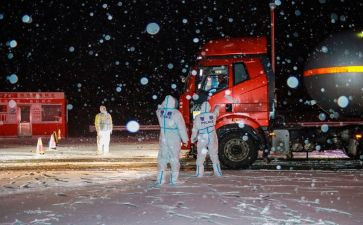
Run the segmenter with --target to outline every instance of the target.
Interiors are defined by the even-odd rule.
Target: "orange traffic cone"
[[[58,129],[58,140],[61,140],[61,131],[62,130]]]
[[[55,130],[52,135],[53,135],[56,145],[57,146],[59,142],[58,135],[57,137],[57,133]]]
[[[50,138],[49,145],[49,149],[48,147],[49,151],[51,149],[56,149],[56,144],[55,139],[53,133]]]
[[[36,151],[37,154],[44,154],[45,153],[44,150],[42,140],[40,137],[38,139]]]

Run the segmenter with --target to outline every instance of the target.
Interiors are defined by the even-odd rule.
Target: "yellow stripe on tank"
[[[317,75],[327,74],[346,73],[352,73],[363,72],[363,66],[340,66],[336,67],[330,67],[313,69],[304,71],[304,76],[307,77]]]

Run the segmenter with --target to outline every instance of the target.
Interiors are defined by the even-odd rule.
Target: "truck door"
[[[18,125],[18,136],[32,136],[32,130],[30,118],[30,106],[28,106],[22,105],[24,106],[19,106]]]
[[[233,113],[242,113],[257,122],[262,126],[268,126],[268,84],[266,76],[259,59],[249,59],[242,61],[236,62],[232,64],[233,76],[233,86],[231,95],[233,99],[233,103],[231,107]]]
[[[231,92],[229,89],[230,74],[229,73],[229,65],[218,65],[208,66],[200,66],[196,79],[197,89],[197,99],[193,99],[191,106],[191,112],[193,117],[200,113],[200,106],[202,102],[207,101],[209,96],[209,101],[212,107],[216,105],[221,105],[221,113],[227,112],[228,109],[225,108],[225,105],[233,102],[229,96]]]

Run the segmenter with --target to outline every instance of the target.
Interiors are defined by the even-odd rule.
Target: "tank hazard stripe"
[[[363,66],[340,66],[336,67],[330,67],[313,69],[304,71],[304,75],[305,77],[317,75],[327,74],[346,73],[352,73],[363,72]]]

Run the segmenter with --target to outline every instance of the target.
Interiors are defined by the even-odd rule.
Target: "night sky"
[[[71,106],[69,113],[69,131],[71,135],[86,133],[88,125],[92,124],[100,104],[105,104],[113,117],[115,124],[123,125],[130,120],[136,120],[143,124],[157,124],[154,112],[166,94],[171,94],[178,97],[183,88],[182,78],[186,76],[190,67],[194,64],[199,48],[209,40],[224,37],[255,36],[269,35],[270,29],[269,1],[243,0],[236,1],[208,0],[180,0],[158,1],[125,0],[111,1],[90,1],[10,0],[0,2],[0,91],[64,91]],[[286,87],[286,79],[291,76],[301,77],[306,59],[310,51],[330,34],[348,30],[357,32],[363,29],[363,2],[350,0],[324,0],[292,1],[276,0],[276,22],[277,82],[279,101],[282,105],[296,106],[301,105],[310,98],[304,93],[302,83],[296,91]],[[146,29],[147,25],[154,22],[159,25],[160,31],[152,36]],[[16,74],[18,81],[14,83],[9,78],[12,74]]]

